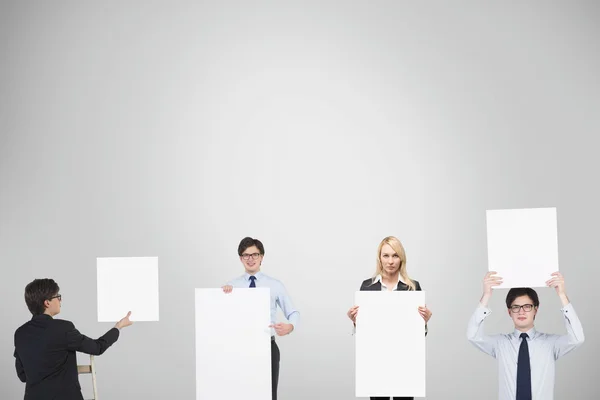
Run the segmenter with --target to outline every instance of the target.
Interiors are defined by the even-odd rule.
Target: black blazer
[[[380,281],[376,282],[377,283],[372,284],[373,280],[374,279],[370,278],[363,281],[360,288],[360,291],[381,291],[382,287]],[[397,287],[397,291],[406,291],[410,288],[405,284],[399,280]],[[418,281],[414,280],[413,281],[416,287],[415,290],[420,291],[422,290],[420,285]],[[425,337],[428,333],[428,328],[426,323],[425,326]]]
[[[37,315],[16,330],[14,338],[15,350],[15,367],[19,379],[26,384],[24,400],[83,400],[78,377],[76,354],[77,351],[93,355],[100,355],[119,338],[119,329],[113,328],[97,340],[91,339],[80,333],[70,321],[54,319],[47,314]]]
[[[360,289],[360,291],[381,291],[382,287],[380,281],[376,282],[377,283],[372,284],[373,280],[374,279],[370,278],[362,282]],[[397,286],[397,290],[402,291],[410,290],[407,285],[400,281],[399,281]],[[413,281],[416,287],[416,291],[420,291],[422,290],[418,281],[414,280]]]

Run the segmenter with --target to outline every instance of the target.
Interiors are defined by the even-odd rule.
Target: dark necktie
[[[252,281],[251,282],[249,286],[251,288],[255,288],[256,286],[255,282],[256,278],[255,276],[251,276],[248,278]]]
[[[517,370],[516,393],[516,400],[532,400],[531,379],[530,360],[527,340],[528,336],[526,333],[521,333],[520,337],[522,340],[519,348]]]

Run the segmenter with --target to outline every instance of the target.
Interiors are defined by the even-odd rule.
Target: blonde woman
[[[406,256],[404,248],[399,240],[392,235],[383,239],[378,247],[376,269],[375,276],[362,282],[360,289],[362,291],[396,291],[413,290],[420,291],[421,287],[418,281],[411,279],[408,275],[406,265]],[[417,310],[427,324],[432,314],[426,306],[422,306]],[[354,306],[346,313],[355,325],[356,319],[359,306]],[[412,400],[412,397],[393,397],[394,400]],[[387,400],[387,397],[371,397],[370,400]],[[427,334],[427,325],[424,333]]]

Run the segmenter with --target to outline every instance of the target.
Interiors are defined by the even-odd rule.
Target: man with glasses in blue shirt
[[[299,321],[299,312],[295,309],[287,292],[284,286],[280,281],[269,276],[261,272],[260,270],[265,252],[264,247],[261,241],[250,237],[243,238],[238,247],[238,254],[246,272],[241,276],[228,282],[223,288],[224,293],[230,293],[233,288],[242,288],[265,287],[270,288],[270,307],[271,323],[270,328],[272,329],[271,344],[272,386],[272,399],[277,400],[277,391],[279,372],[280,352],[275,340],[275,334],[278,336],[283,336],[292,332]],[[276,317],[277,305],[281,308],[286,318],[290,322],[286,323],[276,323]]]
[[[499,364],[499,400],[552,400],[554,396],[555,364],[556,360],[580,346],[584,341],[583,329],[575,311],[565,292],[564,277],[558,272],[553,273],[551,279],[546,282],[547,286],[555,288],[563,306],[561,310],[568,335],[545,334],[534,329],[534,322],[539,306],[538,294],[532,288],[513,288],[509,290],[506,299],[507,310],[514,323],[514,330],[511,334],[485,335],[483,327],[485,318],[492,312],[487,306],[493,291],[492,287],[502,284],[502,277],[495,276],[496,272],[492,271],[485,275],[483,284],[484,290],[480,303],[469,321],[467,335],[470,342],[482,351],[496,358]]]

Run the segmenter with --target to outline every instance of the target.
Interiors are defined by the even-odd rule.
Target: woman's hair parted
[[[377,254],[376,269],[375,273],[374,278],[379,274],[383,275],[383,266],[381,262],[381,254],[383,246],[386,244],[390,246],[400,258],[400,264],[399,273],[402,280],[406,283],[410,290],[416,290],[416,286],[413,280],[408,276],[406,266],[406,255],[405,250],[401,242],[396,237],[392,236],[388,236],[383,239],[380,243],[377,250]]]

